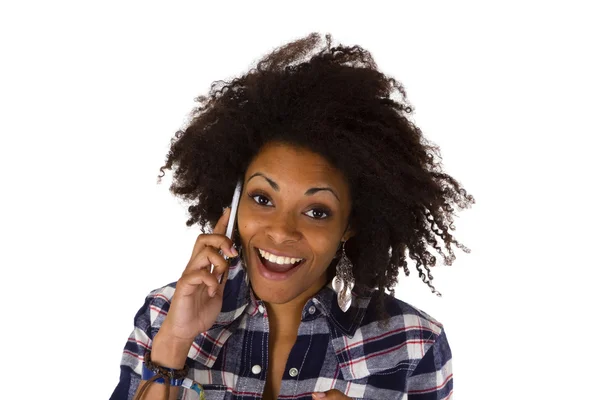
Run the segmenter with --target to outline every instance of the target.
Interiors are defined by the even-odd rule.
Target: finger
[[[222,274],[217,274],[216,278],[219,283],[218,291],[221,295],[224,293],[224,289],[227,281],[230,269],[228,266]]]
[[[332,389],[325,392],[314,392],[312,395],[313,399],[318,400],[346,400],[351,399],[351,398],[343,394],[343,393],[336,389]]]
[[[216,274],[223,274],[229,267],[229,263],[217,249],[213,247],[207,246],[200,251],[188,264],[183,273],[206,269]],[[211,270],[211,265],[214,266],[214,270]]]
[[[217,222],[213,230],[213,233],[225,235],[227,226],[228,224],[229,217],[231,213],[231,207],[226,207],[222,215]]]
[[[190,260],[194,258],[197,254],[205,248],[210,247],[216,248],[220,250],[229,257],[234,257],[238,255],[237,251],[234,247],[233,241],[224,235],[218,234],[202,234],[197,237],[192,254]]]
[[[214,297],[214,293],[218,292],[218,282],[215,276],[205,269],[202,270],[190,271],[183,274],[177,283],[177,288],[176,293],[178,292],[179,295],[186,296],[194,294],[197,290],[199,286],[204,285],[210,297]]]
[[[230,265],[228,260],[224,258],[222,254],[212,247],[205,247],[188,266],[190,270],[195,270],[207,268],[211,274],[215,275],[219,284],[223,282],[222,278],[229,269]],[[210,266],[210,268],[206,267]]]

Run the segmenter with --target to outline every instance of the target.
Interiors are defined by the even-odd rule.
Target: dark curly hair
[[[412,111],[402,84],[379,71],[370,53],[359,46],[331,46],[331,36],[327,33],[325,48],[316,48],[323,41],[317,32],[279,47],[263,58],[247,74],[229,81],[213,81],[208,97],[200,96],[195,99],[200,105],[192,111],[190,121],[172,139],[165,165],[160,168],[159,184],[165,169],[173,169],[172,193],[190,202],[188,226],[198,223],[205,234],[207,222],[212,227],[230,202],[237,179],[244,175],[248,165],[266,143],[280,142],[306,148],[321,155],[344,173],[349,182],[352,204],[350,219],[352,226],[360,228],[346,244],[346,252],[352,263],[357,286],[380,289],[374,293],[382,307],[385,288],[393,295],[400,267],[409,275],[407,256],[415,261],[420,278],[439,296],[432,282],[430,267],[436,266],[436,257],[427,250],[429,244],[442,256],[446,265],[451,265],[455,258],[451,243],[468,253],[469,249],[456,241],[449,231],[455,229],[453,218],[455,208],[467,208],[476,202],[454,178],[442,172],[439,149],[424,138],[420,129],[407,118]],[[435,235],[443,239],[448,255],[444,254]],[[396,90],[401,96],[396,100],[391,98]],[[333,262],[328,271],[331,277],[334,272]],[[239,236],[233,240],[238,246]]]

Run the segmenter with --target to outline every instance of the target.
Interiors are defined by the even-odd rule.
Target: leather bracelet
[[[144,354],[144,361],[142,367],[142,380],[148,380],[157,375],[161,376],[154,381],[157,383],[165,384],[165,379],[169,379],[169,384],[173,386],[182,386],[183,382],[187,375],[189,370],[189,366],[185,364],[183,368],[178,370],[164,367],[152,362],[150,357],[151,353],[149,351]]]

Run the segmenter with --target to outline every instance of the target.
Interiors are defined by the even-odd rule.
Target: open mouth
[[[279,259],[280,263],[268,260],[262,255],[258,248],[254,248],[254,251],[260,264],[260,266],[264,268],[264,271],[261,271],[262,275],[270,279],[284,279],[296,270],[297,268],[305,263],[306,259],[298,260],[294,262],[284,263]]]

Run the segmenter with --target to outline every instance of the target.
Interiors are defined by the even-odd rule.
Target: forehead
[[[310,150],[297,146],[280,143],[270,143],[265,145],[250,164],[246,173],[246,179],[251,174],[258,172],[262,172],[269,175],[277,181],[293,181],[299,183],[327,183],[337,186],[346,186],[346,180],[342,172],[339,170],[321,155]]]

